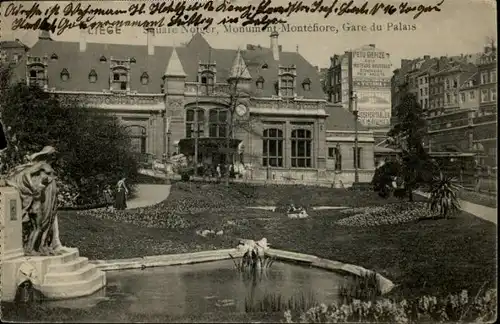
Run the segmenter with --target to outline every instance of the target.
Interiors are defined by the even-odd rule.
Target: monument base
[[[64,253],[56,256],[17,256],[3,261],[2,268],[2,277],[3,281],[2,296],[3,301],[15,301],[17,287],[26,280],[32,281],[33,287],[41,292],[45,299],[51,300],[73,298],[86,296],[92,294],[106,286],[106,275],[104,271],[99,270],[93,265],[88,263],[88,259],[80,256],[77,248],[71,248],[63,247]]]

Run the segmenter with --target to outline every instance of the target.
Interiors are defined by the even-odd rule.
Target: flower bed
[[[400,203],[388,204],[384,206],[370,207],[356,208],[344,210],[341,211],[342,214],[353,214],[353,215],[339,220],[335,223],[342,226],[367,227],[374,226],[396,224],[404,223],[418,220],[424,218],[430,218],[435,215],[427,209],[427,204],[420,202],[414,203]]]
[[[354,300],[350,303],[341,304],[333,303],[329,305],[322,304],[311,308],[305,312],[290,310],[284,312],[286,323],[323,323],[368,322],[403,323],[442,322],[492,322],[496,320],[497,293],[496,289],[490,289],[481,295],[471,299],[465,289],[459,294],[451,294],[440,299],[433,296],[423,296],[419,298],[408,300],[404,299],[400,300],[380,299],[374,302]]]

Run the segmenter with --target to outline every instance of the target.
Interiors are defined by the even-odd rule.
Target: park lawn
[[[189,228],[178,230],[140,227],[136,225],[110,220],[103,220],[87,215],[78,215],[74,212],[61,212],[60,230],[62,242],[66,245],[78,247],[82,256],[92,259],[106,259],[129,258],[151,255],[181,253],[235,247],[239,238],[259,239],[265,236],[274,248],[299,252],[358,265],[377,271],[399,285],[392,294],[413,297],[423,294],[443,294],[467,289],[473,294],[483,285],[494,288],[496,275],[496,226],[464,212],[460,213],[456,218],[445,220],[432,220],[366,228],[345,227],[337,225],[335,221],[345,216],[337,211],[310,212],[311,218],[301,220],[289,219],[283,214],[259,210],[242,209],[244,203],[250,204],[260,200],[276,204],[286,200],[290,196],[309,200],[310,205],[335,205],[368,206],[393,202],[378,198],[375,194],[323,188],[291,188],[278,190],[271,188],[247,196],[246,200],[232,204],[225,212],[223,207],[231,197],[240,193],[228,193],[227,188],[221,189],[211,186],[209,194],[202,195],[200,189],[205,193],[207,188],[192,186],[188,191],[174,186],[170,198],[155,208],[167,208],[171,203],[177,206],[182,202],[191,211],[181,214],[192,224]],[[194,233],[201,229],[224,230],[224,235],[204,238]],[[206,211],[195,208],[188,203],[195,196],[201,200],[200,204],[210,206]],[[232,221],[235,225],[229,225],[227,221]]]

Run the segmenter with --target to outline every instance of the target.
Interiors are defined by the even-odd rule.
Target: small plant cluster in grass
[[[382,295],[378,278],[376,272],[368,272],[360,276],[356,276],[353,281],[345,285],[340,287],[339,294],[341,298],[344,303],[351,303],[355,299],[363,301],[374,301]]]
[[[343,214],[355,214],[353,215],[339,220],[335,223],[342,226],[366,227],[384,225],[405,223],[419,220],[420,219],[433,217],[435,214],[428,209],[426,204],[421,202],[404,202],[398,203],[388,204],[384,206],[358,208],[352,209],[347,209],[340,212]]]
[[[253,300],[252,296],[245,298],[245,313],[269,313],[282,312],[286,310],[291,309],[298,311],[305,311],[318,304],[314,293],[310,292],[307,293],[303,292],[288,298],[283,297],[280,293],[274,293],[266,294],[257,301]]]
[[[490,289],[481,296],[477,295],[473,298],[469,298],[468,292],[464,290],[458,294],[451,294],[443,298],[438,298],[431,296],[425,296],[409,301],[404,299],[398,301],[384,298],[374,302],[368,301],[353,300],[349,303],[333,303],[329,305],[322,304],[311,308],[307,311],[295,310],[290,308],[283,314],[287,323],[331,323],[360,322],[407,323],[438,322],[492,322],[496,320],[497,294],[496,289]]]
[[[166,211],[153,205],[152,207],[140,208],[129,210],[113,210],[99,209],[80,211],[77,214],[90,217],[95,217],[99,219],[111,220],[119,222],[123,222],[133,224],[141,227],[154,228],[183,229],[188,228],[191,224],[177,212],[173,211]]]

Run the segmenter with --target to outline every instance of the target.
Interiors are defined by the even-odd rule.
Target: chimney
[[[154,28],[147,28],[147,39],[148,55],[154,55],[154,46],[153,42],[154,38]]]
[[[270,36],[271,40],[271,48],[273,55],[273,57],[275,61],[279,61],[279,57],[280,47],[278,44],[278,36],[279,36],[278,32],[274,31],[273,31]]]
[[[369,44],[369,47],[375,48],[375,44]]]
[[[424,60],[429,60],[430,59],[430,55],[424,55]]]
[[[87,28],[84,28],[87,26],[80,26],[80,31],[79,44],[79,48],[80,52],[85,52],[86,50],[87,42],[86,38],[87,32]]]

